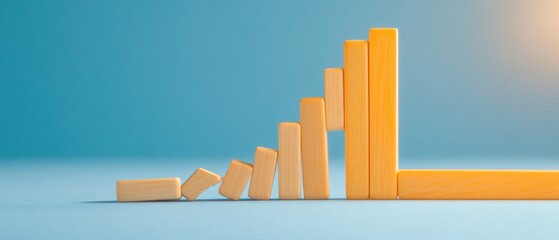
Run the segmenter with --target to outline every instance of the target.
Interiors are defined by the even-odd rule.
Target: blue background
[[[79,1],[2,0],[0,4],[0,239],[123,239],[215,238],[320,239],[517,239],[553,237],[558,235],[559,205],[556,201],[345,201],[343,132],[329,133],[331,201],[227,201],[212,188],[202,194],[197,202],[186,201],[119,204],[115,202],[115,180],[180,176],[184,180],[199,166],[223,175],[231,158],[239,158],[250,163],[256,146],[277,147],[277,123],[299,120],[299,98],[323,95],[323,68],[342,67],[344,39],[366,39],[370,27],[396,27],[400,31],[400,168],[559,169],[559,90],[559,14],[559,3],[552,0],[524,1],[243,1]],[[277,190],[274,186],[272,197],[277,199]]]
[[[370,27],[398,27],[400,36],[400,124],[401,156],[405,158],[483,156],[530,156],[553,157],[559,155],[559,110],[559,71],[552,62],[559,61],[557,42],[557,16],[531,23],[532,17],[517,16],[525,12],[543,15],[542,9],[559,9],[551,0],[547,5],[509,1],[259,1],[6,1],[0,3],[0,155],[2,159],[24,158],[81,158],[120,157],[124,158],[217,157],[251,156],[256,145],[275,147],[277,143],[277,124],[282,121],[299,121],[299,98],[323,95],[323,68],[342,67],[344,39],[365,39]],[[523,24],[540,32],[552,32],[550,43],[510,44],[522,34]],[[546,45],[542,51],[552,66],[548,68],[523,55],[521,51],[538,52],[537,45]],[[331,155],[343,157],[343,132],[330,135]]]

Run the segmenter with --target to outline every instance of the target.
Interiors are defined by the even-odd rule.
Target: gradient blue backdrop
[[[0,3],[0,159],[34,158],[69,158],[123,157],[140,158],[215,156],[220,157],[251,156],[256,145],[276,147],[278,121],[298,121],[298,102],[301,97],[323,95],[323,68],[341,66],[343,40],[366,38],[369,27],[398,27],[400,35],[400,124],[401,156],[405,158],[493,156],[559,156],[559,115],[558,72],[550,68],[537,69],[542,63],[530,65],[531,60],[516,53],[520,45],[504,46],[521,30],[516,26],[518,2],[508,1],[255,1],[26,1],[7,0]],[[332,156],[343,156],[343,133],[332,133],[330,139]]]

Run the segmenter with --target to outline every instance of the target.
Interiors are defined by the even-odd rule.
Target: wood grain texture
[[[346,195],[347,199],[369,199],[369,118],[368,75],[368,42],[364,40],[350,40],[345,42],[344,47],[344,84],[345,126],[346,170]]]
[[[342,68],[327,68],[324,72],[324,97],[325,101],[326,123],[326,127],[328,131],[344,130],[344,74]]]
[[[249,191],[248,193],[250,198],[260,200],[269,200],[271,195],[273,184],[277,163],[277,158],[278,154],[276,150],[268,148],[261,147],[257,147],[256,150],[254,160],[251,181],[250,179]]]
[[[210,187],[218,183],[222,180],[222,176],[219,175],[202,168],[198,168],[184,183],[181,188],[182,196],[191,201],[195,200],[199,195]]]
[[[397,29],[392,28],[390,29],[371,29],[369,33],[369,96],[370,150],[370,199],[397,199],[398,141],[398,34]]]
[[[299,123],[295,122],[284,122],[279,124],[278,129],[278,183],[279,187],[278,192],[280,199],[288,199],[293,200],[301,198],[301,127]]]
[[[452,200],[544,200],[559,199],[559,171],[538,171],[516,170],[402,170],[398,172],[399,199]]]
[[[219,190],[219,194],[228,198],[232,200],[239,200],[251,176],[253,165],[237,160],[232,160],[224,177],[220,186]]]
[[[151,179],[129,180],[119,180],[116,184],[116,193],[117,201],[122,202],[149,201],[174,200],[179,200],[181,197],[180,183],[181,184],[180,178],[161,178],[159,179]]]
[[[328,199],[329,195],[328,153],[324,98],[303,98],[300,103],[300,114],[302,149],[303,189],[305,199]]]

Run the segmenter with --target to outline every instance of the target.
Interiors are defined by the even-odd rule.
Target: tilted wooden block
[[[344,88],[345,120],[346,174],[346,195],[347,199],[369,199],[369,193],[369,128],[368,61],[368,42],[364,40],[351,40],[344,43]]]
[[[248,193],[250,198],[260,200],[269,200],[271,195],[274,178],[276,169],[277,161],[277,151],[273,149],[261,147],[257,147],[256,149],[253,166],[252,175],[250,180],[249,191]]]
[[[400,170],[398,174],[398,190],[400,199],[451,200],[555,200],[559,199],[559,171],[504,170]]]
[[[187,199],[192,201],[196,199],[200,194],[210,187],[218,183],[222,180],[222,177],[219,175],[202,168],[198,168],[184,183],[181,188],[182,197],[183,195]]]
[[[295,122],[284,122],[279,124],[278,133],[278,181],[279,189],[278,193],[280,199],[300,199],[301,195],[301,128],[299,123]]]
[[[300,113],[302,149],[303,186],[304,196],[305,199],[328,199],[329,195],[328,151],[324,100],[323,98],[303,98],[300,103]]]
[[[369,33],[369,95],[370,151],[370,199],[397,199],[397,193],[398,147],[398,33],[396,28],[382,29],[371,29]]]
[[[122,202],[149,201],[172,200],[179,200],[181,197],[180,183],[181,184],[180,178],[162,178],[158,179],[125,180],[119,180],[116,184],[116,189],[117,201]]]
[[[324,72],[324,97],[325,101],[326,123],[326,127],[328,131],[344,130],[344,74],[342,68],[327,68]]]
[[[219,191],[220,194],[233,200],[239,200],[247,184],[252,172],[253,166],[250,164],[237,160],[232,160],[226,173],[220,186]]]

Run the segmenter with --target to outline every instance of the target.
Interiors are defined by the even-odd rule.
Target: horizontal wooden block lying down
[[[181,197],[181,183],[180,178],[161,178],[159,179],[124,180],[119,180],[116,184],[116,189],[117,201],[122,202],[149,201],[174,200],[179,200]]]
[[[400,170],[398,173],[398,191],[400,199],[449,200],[546,200],[559,199],[559,171],[540,171],[518,170]]]
[[[181,192],[183,196],[187,199],[192,201],[196,199],[199,195],[210,187],[217,184],[222,180],[222,176],[219,175],[202,168],[198,168],[184,183],[181,188]]]

